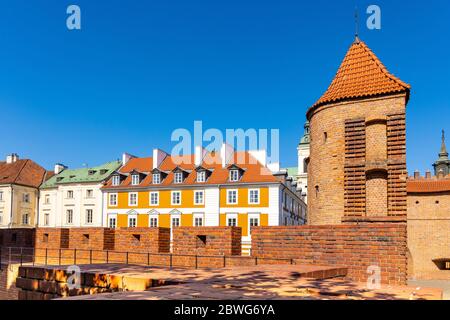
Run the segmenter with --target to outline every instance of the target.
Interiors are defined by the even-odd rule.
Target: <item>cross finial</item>
[[[354,14],[355,22],[355,43],[359,43],[360,42],[359,35],[359,20],[358,9],[359,8],[355,7],[355,16]]]

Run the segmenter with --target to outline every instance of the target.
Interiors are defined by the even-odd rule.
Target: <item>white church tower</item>
[[[307,203],[308,185],[308,167],[310,152],[310,128],[309,121],[306,121],[304,128],[304,134],[297,148],[298,152],[298,160],[297,183],[297,189],[300,190],[305,202]]]

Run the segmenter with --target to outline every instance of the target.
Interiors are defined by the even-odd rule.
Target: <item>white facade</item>
[[[100,183],[87,184],[79,184],[61,185],[55,188],[41,190],[39,202],[39,227],[101,227],[103,222],[102,211],[103,206],[102,202],[103,200],[101,188],[104,185]]]
[[[305,129],[304,135],[301,140],[299,144],[297,149],[298,155],[298,170],[296,178],[297,182],[297,188],[301,193],[304,200],[307,204],[308,184],[308,167],[310,152],[310,139],[309,122],[306,122],[304,127]]]

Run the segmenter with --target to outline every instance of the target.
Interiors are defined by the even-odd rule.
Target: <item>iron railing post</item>
[[[47,266],[48,258],[48,248],[46,248],[45,251],[45,266]]]
[[[90,264],[92,264],[92,248],[90,251]]]
[[[224,255],[223,258],[223,266],[225,269],[226,265],[226,255]]]
[[[126,265],[128,265],[129,259],[129,254],[127,250],[126,255]]]
[[[23,247],[21,247],[20,250],[20,266],[24,265],[23,264]]]
[[[195,269],[199,268],[198,267],[198,257],[199,256],[195,255]]]
[[[59,248],[58,257],[58,262],[59,266],[61,266],[62,258],[62,250],[63,249]]]
[[[77,256],[77,249],[74,249],[74,265],[76,265],[76,264],[77,258],[76,260]]]
[[[106,254],[106,263],[109,264],[109,252],[107,249]]]
[[[255,257],[255,266],[259,265],[258,264],[258,257]]]
[[[170,257],[170,269],[172,269],[173,265],[173,256],[171,252]]]
[[[150,266],[150,253],[147,253],[147,265]]]

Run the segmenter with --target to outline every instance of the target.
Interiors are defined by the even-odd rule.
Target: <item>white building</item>
[[[55,165],[55,175],[41,185],[40,190],[38,227],[101,227],[103,219],[102,215],[103,201],[101,188],[112,173],[122,166],[122,162],[118,161],[113,161],[96,167],[77,169],[68,169],[64,166],[59,164]]]

